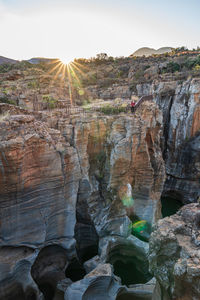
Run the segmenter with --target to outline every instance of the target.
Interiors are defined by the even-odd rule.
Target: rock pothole
[[[150,273],[148,271],[148,261],[146,260],[141,259],[140,255],[136,256],[131,254],[131,248],[127,246],[121,245],[120,245],[111,250],[109,254],[109,262],[113,265],[114,269],[114,274],[119,277],[121,278],[122,284],[128,286],[134,284],[145,283],[149,281],[152,277]]]
[[[85,270],[81,263],[76,259],[73,259],[69,264],[65,271],[65,275],[66,277],[71,279],[74,282],[81,280],[86,274]]]
[[[176,212],[183,206],[182,199],[182,195],[175,191],[170,191],[164,192],[161,197],[162,210],[161,208],[161,210],[163,218],[169,216],[176,214]]]

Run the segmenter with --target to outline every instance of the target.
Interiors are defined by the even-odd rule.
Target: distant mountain
[[[146,47],[142,47],[144,48],[141,48],[136,51],[132,54],[131,53],[130,57],[135,56],[150,56],[154,54],[162,54],[167,52],[171,52],[173,48],[171,47],[163,47],[158,49],[158,50],[152,48]]]
[[[8,64],[6,63],[10,64],[8,63],[13,64],[20,62],[18,60],[14,60],[6,57],[0,56],[0,65],[3,64]]]
[[[34,58],[30,58],[32,59],[26,60],[26,61],[32,64],[37,64],[42,62],[47,63],[48,63],[58,60],[56,59],[50,58],[36,57]]]

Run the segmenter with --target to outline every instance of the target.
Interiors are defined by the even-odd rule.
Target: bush
[[[0,73],[5,73],[13,69],[13,65],[11,64],[3,64],[1,65],[0,66]]]
[[[42,98],[43,102],[47,104],[47,108],[52,109],[56,107],[57,105],[57,100],[52,97],[53,96],[47,95],[43,95]]]
[[[173,62],[169,62],[166,67],[165,66],[162,70],[162,73],[172,73],[179,72],[181,70],[181,66],[177,63]]]
[[[184,61],[184,66],[188,69],[190,70],[195,69],[196,66],[200,65],[200,56],[198,56],[194,59],[186,59],[185,63]]]
[[[5,96],[0,98],[0,103],[4,103],[13,105],[17,105],[16,101],[11,99],[9,99],[5,94]]]
[[[32,80],[34,81],[30,81],[27,85],[28,88],[32,89],[36,89],[40,87],[39,82],[36,80]]]
[[[100,112],[105,114],[107,115],[118,114],[122,112],[126,112],[127,110],[127,108],[123,106],[117,106],[119,107],[112,106],[108,104],[109,105],[104,106],[100,108]]]

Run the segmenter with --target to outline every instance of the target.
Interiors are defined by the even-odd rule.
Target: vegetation
[[[177,72],[181,70],[181,68],[180,64],[173,62],[169,62],[166,67],[165,66],[162,70],[162,73],[172,73]]]
[[[127,108],[126,107],[121,105],[122,106],[113,106],[108,104],[106,105],[101,107],[100,110],[101,113],[108,115],[118,114],[122,112],[126,112],[127,110]]]
[[[40,85],[38,81],[37,80],[34,80],[30,81],[27,85],[28,88],[32,89],[36,89],[40,87]]]
[[[13,105],[17,105],[16,101],[13,100],[8,98],[8,96],[2,96],[4,97],[0,97],[0,103],[4,103]]]
[[[47,105],[47,108],[50,109],[54,109],[57,105],[57,100],[52,97],[53,96],[47,95],[43,95],[42,99],[44,103],[48,104]]]
[[[4,73],[8,72],[12,70],[20,70],[22,71],[27,69],[28,68],[34,68],[34,66],[28,62],[24,61],[14,64],[7,63],[3,64],[0,65],[0,73]]]
[[[10,113],[9,115],[9,112],[5,112],[5,113],[0,114],[0,122],[4,121],[5,119],[9,117]]]

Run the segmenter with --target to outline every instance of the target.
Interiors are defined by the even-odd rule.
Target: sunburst
[[[51,64],[53,65],[51,66],[47,74],[52,75],[52,81],[56,81],[59,77],[63,83],[63,85],[67,83],[68,83],[70,102],[73,107],[74,104],[72,92],[75,84],[80,95],[83,95],[84,93],[81,82],[80,78],[81,74],[83,76],[88,68],[74,61],[72,62],[68,61],[65,59],[55,59]]]

